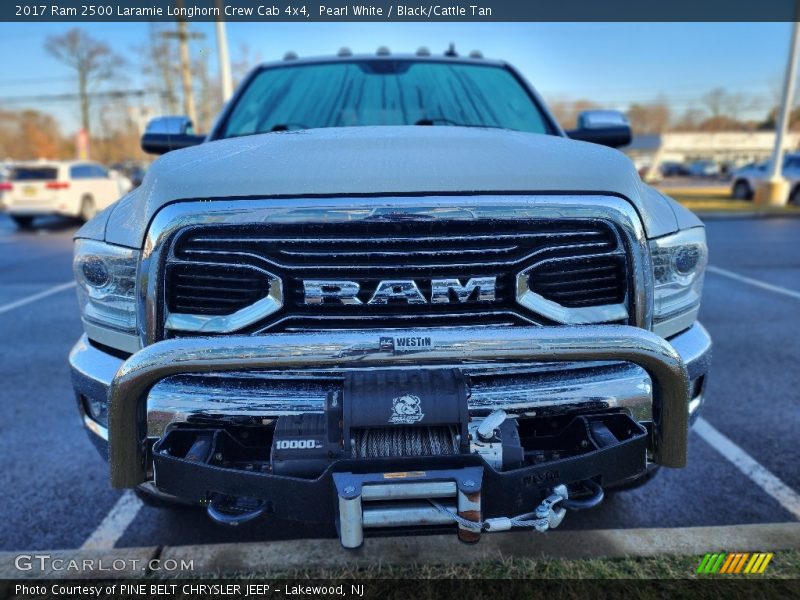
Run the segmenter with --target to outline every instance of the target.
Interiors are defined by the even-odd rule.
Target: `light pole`
[[[782,175],[783,151],[784,142],[789,124],[794,95],[798,57],[798,52],[800,48],[800,23],[794,21],[793,25],[790,52],[783,86],[781,103],[776,124],[776,136],[766,179],[757,186],[755,198],[756,204],[761,205],[783,206],[788,202],[789,184]]]
[[[223,17],[223,4],[222,0],[217,0],[217,7],[219,8],[220,16],[216,22],[216,34],[218,54],[219,70],[222,98],[223,103],[227,102],[230,98],[233,92],[233,86],[226,31],[226,26]]]

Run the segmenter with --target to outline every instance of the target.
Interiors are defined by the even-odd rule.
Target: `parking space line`
[[[701,417],[696,422],[693,429],[705,441],[732,463],[739,470],[796,518],[800,520],[800,495],[789,487],[749,455],[740,447],[716,429],[707,421]]]
[[[796,299],[800,299],[800,292],[758,280],[724,269],[712,265],[708,265],[706,270],[741,282],[746,283],[765,290],[791,297]]]
[[[54,286],[45,290],[7,304],[0,306],[0,314],[2,314],[62,291],[75,287],[76,283],[74,282],[69,282]]]
[[[141,507],[142,503],[132,490],[126,490],[120,497],[92,534],[87,539],[80,549],[106,550],[112,549],[128,527],[136,517]]]

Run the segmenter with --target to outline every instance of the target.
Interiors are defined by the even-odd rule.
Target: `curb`
[[[72,550],[0,553],[0,578],[11,579],[72,578],[134,578],[149,574],[144,571],[149,560],[157,557],[164,565],[166,560],[193,561],[193,570],[171,571],[168,575],[207,576],[223,573],[273,572],[308,568],[375,567],[383,565],[454,564],[498,560],[511,557],[566,559],[645,557],[664,555],[700,555],[710,552],[800,550],[800,522],[684,528],[555,531],[542,534],[518,532],[484,536],[478,545],[464,545],[453,535],[368,538],[360,550],[344,551],[335,539],[314,539],[268,542],[110,549],[106,550]],[[57,571],[53,569],[21,571],[14,567],[15,560],[20,554],[46,556],[52,559],[102,561],[103,567],[110,568],[115,560],[126,561],[138,559],[137,567],[107,571],[95,568],[81,571]]]

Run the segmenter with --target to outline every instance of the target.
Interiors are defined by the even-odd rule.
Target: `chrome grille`
[[[204,315],[226,315],[246,307],[268,295],[270,288],[270,278],[261,270],[243,265],[221,265],[201,263],[179,263],[169,265],[167,273],[169,305],[171,311],[180,313]]]
[[[598,257],[560,260],[546,263],[533,269],[529,282],[530,289],[544,297],[570,308],[623,303],[625,298],[625,263],[624,256],[606,255]]]
[[[223,315],[239,309],[269,294],[268,272],[283,281],[283,307],[264,319],[239,330],[247,332],[339,328],[471,325],[556,324],[553,320],[523,306],[517,301],[517,275],[523,270],[529,272],[530,290],[547,299],[569,308],[628,302],[627,253],[616,226],[602,219],[562,219],[558,220],[500,219],[461,220],[394,218],[392,214],[380,219],[337,223],[217,225],[188,227],[176,235],[166,270],[165,293],[168,312]],[[463,302],[412,304],[393,302],[383,305],[366,304],[381,280],[414,279],[425,299],[431,299],[431,279],[453,277],[464,283],[471,277],[496,277],[496,296],[493,302],[478,302],[476,295]],[[348,307],[339,304],[305,305],[303,281],[307,280],[346,280],[359,282],[362,304]]]

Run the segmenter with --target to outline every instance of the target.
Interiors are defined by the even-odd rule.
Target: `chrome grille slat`
[[[179,289],[201,291],[214,291],[218,292],[241,293],[245,293],[249,291],[248,288],[241,288],[217,286],[200,286],[188,284],[181,284],[179,283],[175,286]]]
[[[218,281],[246,284],[251,283],[256,283],[260,280],[256,278],[226,277],[220,276],[220,277],[204,275],[200,274],[189,276],[177,275],[178,280],[184,279],[190,281],[209,281],[213,282]],[[191,287],[196,287],[193,283]]]
[[[602,296],[602,292],[612,292],[617,290],[616,286],[606,286],[608,287],[595,288],[577,291],[560,291],[550,292],[550,295],[555,297],[574,296],[580,297],[587,295],[592,295],[593,297]]]
[[[304,251],[292,251],[282,250],[278,253],[288,256],[316,258],[329,256],[338,258],[345,257],[373,257],[375,256],[395,258],[400,256],[405,257],[414,257],[452,255],[475,254],[485,254],[486,252],[501,253],[507,253],[516,250],[519,246],[513,246],[504,248],[474,249],[448,250],[426,251],[404,251],[400,250],[396,251],[360,252],[351,251],[347,252],[326,251],[322,250],[314,252]]]
[[[222,257],[235,256],[239,258],[248,258],[260,263],[265,263],[273,267],[288,269],[335,269],[339,270],[370,269],[393,269],[397,270],[430,268],[434,269],[513,266],[528,261],[541,254],[555,250],[589,250],[593,248],[600,250],[606,248],[607,244],[598,242],[592,243],[552,245],[535,251],[512,261],[482,261],[474,263],[441,263],[378,265],[363,264],[357,265],[350,264],[336,265],[300,265],[283,263],[253,252],[248,252],[233,250],[194,249],[182,250],[186,254],[207,257],[211,256]],[[328,258],[334,257],[333,253],[327,253]],[[431,253],[435,256],[441,253]]]
[[[426,236],[404,237],[394,237],[390,240],[371,240],[376,243],[381,244],[420,242],[440,243],[444,240],[469,242],[482,241],[495,241],[505,239],[522,240],[561,237],[597,236],[604,235],[601,231],[576,231],[565,232],[531,233],[481,235],[469,236],[447,235],[434,237]],[[329,238],[317,238],[313,240],[306,238],[265,238],[256,236],[248,240],[255,243],[305,244],[312,243],[320,244],[329,243],[343,244],[348,243],[364,243],[364,238],[343,237]],[[188,236],[193,242],[204,243],[236,243],[241,242],[241,238],[219,237]]]
[[[615,266],[611,265],[607,265],[595,268],[571,269],[565,269],[555,272],[550,273],[546,272],[539,274],[539,279],[554,278],[561,278],[576,275],[582,275],[613,270]]]
[[[610,276],[567,280],[556,282],[538,282],[539,288],[558,287],[562,287],[568,285],[582,285],[612,281],[616,281],[616,277],[613,275],[608,275]]]
[[[613,304],[615,301],[615,296],[600,296],[585,300],[574,300],[571,304],[571,306],[591,306],[599,301],[605,304]]]

